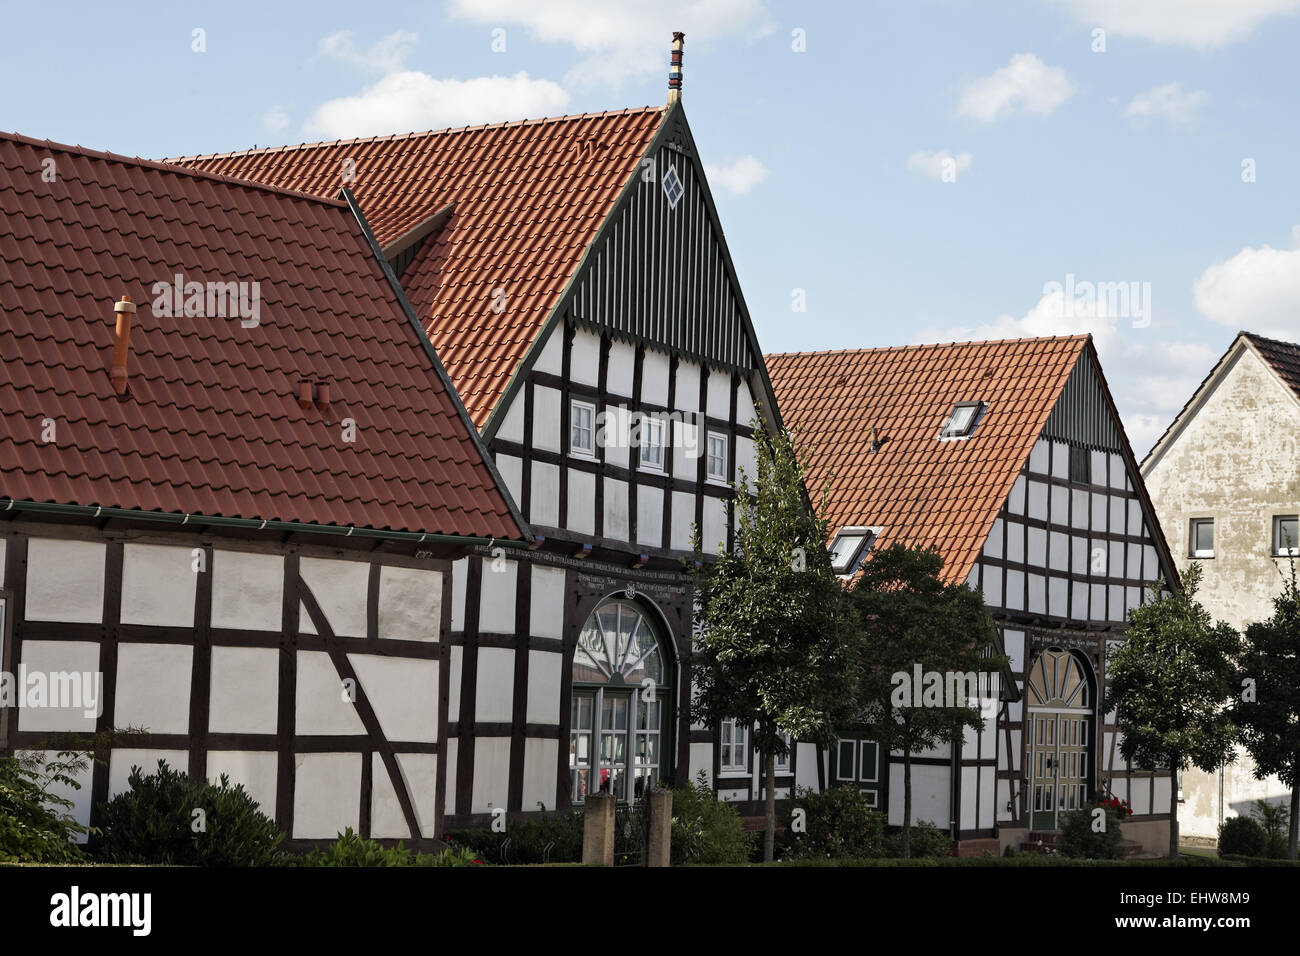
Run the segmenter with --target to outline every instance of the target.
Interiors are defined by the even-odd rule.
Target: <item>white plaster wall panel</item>
[[[724,421],[730,421],[730,414],[731,378],[729,374],[718,370],[714,370],[709,373],[707,391],[707,416]]]
[[[1127,471],[1122,456],[1117,453],[1109,453],[1109,483],[1112,488],[1124,489],[1127,475]]]
[[[689,773],[692,784],[696,781],[699,774],[703,772],[708,785],[712,787],[713,781],[712,769],[713,765],[713,745],[709,743],[690,743],[689,748]]]
[[[212,627],[219,628],[278,632],[282,630],[283,557],[279,555],[215,549],[212,560]]]
[[[372,838],[384,838],[409,840],[411,835],[389,772],[381,754],[374,752],[371,756],[371,814],[370,825]]]
[[[604,510],[603,537],[626,542],[629,537],[629,511],[627,482],[610,478],[604,478]]]
[[[1130,803],[1135,815],[1144,815],[1152,812],[1151,803],[1151,786],[1147,779],[1130,781]]]
[[[481,722],[508,722],[512,720],[512,709],[514,678],[514,649],[485,647],[478,650],[476,681],[475,718]]]
[[[1006,608],[1012,610],[1024,610],[1025,597],[1024,592],[1024,572],[1009,569],[1006,573]]]
[[[1135,587],[1125,587],[1125,602],[1126,618],[1128,612],[1142,605],[1142,589]]]
[[[1089,612],[1089,587],[1086,582],[1075,581],[1071,582],[1071,600],[1072,604],[1070,617],[1076,620],[1088,620],[1092,618]]]
[[[668,400],[668,385],[670,362],[668,355],[648,348],[644,354],[642,368],[642,387],[641,398],[644,403],[667,406]]]
[[[642,483],[637,490],[637,543],[659,548],[662,543],[662,526],[663,490]]]
[[[489,633],[515,634],[516,586],[519,565],[517,561],[486,557],[483,562],[480,590],[479,631]]]
[[[351,735],[364,733],[364,727],[356,712],[355,704],[350,698],[327,652],[301,651],[297,651],[296,672],[295,730],[298,735]]]
[[[317,635],[318,632],[304,603],[299,602],[299,632],[302,634],[313,635]]]
[[[960,778],[960,819],[962,827],[971,827],[978,826],[977,776],[979,772],[978,768],[962,767]]]
[[[673,434],[673,475],[678,478],[694,481],[698,473],[699,450],[702,443],[699,426],[691,422],[674,420],[672,424]]]
[[[569,530],[579,534],[593,534],[595,527],[594,513],[596,474],[569,468],[567,472],[568,487],[567,510],[567,526]]]
[[[529,657],[526,722],[540,724],[557,724],[561,723],[559,714],[562,665],[562,655],[548,651],[530,650]]]
[[[188,770],[189,752],[182,750],[146,749],[122,748],[112,750],[109,760],[109,772],[108,795],[109,799],[130,789],[129,778],[133,767],[139,767],[144,777],[157,773],[159,760],[165,761],[169,768],[184,773]]]
[[[524,772],[521,807],[525,811],[537,811],[540,805],[548,810],[554,810],[556,803],[556,770],[558,758],[558,740],[527,738],[524,743]]]
[[[1068,617],[1069,582],[1067,578],[1056,576],[1050,576],[1048,587],[1048,614],[1057,617]]]
[[[1125,621],[1125,590],[1123,586],[1111,585],[1108,589],[1108,619],[1114,621]]]
[[[93,732],[108,688],[104,687],[100,667],[100,648],[98,642],[64,641],[49,641],[26,639],[21,644],[21,660],[16,663],[12,678],[16,683],[25,670],[25,693],[30,696],[40,688],[44,690],[46,706],[20,707],[18,711],[18,729],[22,731],[49,732]],[[56,702],[65,702],[75,705],[68,707],[52,707],[47,705]],[[34,675],[40,675],[40,685],[33,682]],[[52,681],[62,686],[63,691],[51,686]]]
[[[1009,780],[997,780],[997,819],[999,823],[1013,821],[1012,812],[1006,808],[1012,804],[1012,799]]]
[[[1127,500],[1126,504],[1127,510],[1127,533],[1132,536],[1141,536],[1143,533],[1143,522],[1141,506],[1139,501],[1135,498]]]
[[[496,454],[495,459],[496,466],[513,501],[518,505],[522,500],[522,459],[512,455]]]
[[[1051,473],[1053,477],[1063,480],[1069,480],[1069,445],[1063,442],[1052,442],[1052,456]]]
[[[1004,536],[1003,525],[1003,519],[997,518],[994,522],[988,538],[986,540],[983,549],[984,554],[993,558],[1002,558]]]
[[[1013,672],[1023,671],[1025,663],[1025,633],[1017,630],[1006,630],[1003,634],[1003,641],[1010,663],[1010,667]]]
[[[744,789],[738,789],[732,788],[730,789],[720,789],[718,792],[719,799],[725,802],[736,802],[745,800],[748,796],[748,791]]]
[[[1040,438],[1034,445],[1030,452],[1028,467],[1030,472],[1040,475],[1049,475],[1049,442]]]
[[[562,374],[563,346],[564,325],[558,322],[547,334],[546,341],[534,365],[537,370],[557,375]]]
[[[460,708],[460,692],[462,676],[463,647],[453,644],[450,649],[448,668],[449,692],[448,721],[458,721]]]
[[[1125,576],[1134,580],[1144,580],[1142,572],[1142,547],[1136,543],[1125,544],[1126,560],[1126,569]]]
[[[983,778],[979,790],[979,827],[984,828],[994,826],[996,815],[996,806],[994,798],[996,783],[996,768],[981,767],[979,772]]]
[[[1028,580],[1028,610],[1032,613],[1046,613],[1046,580],[1043,575],[1035,574],[1030,574]]]
[[[978,582],[980,567],[978,563],[975,563],[972,567],[965,582],[965,584],[973,589],[978,588]]]
[[[610,346],[607,373],[607,391],[631,399],[634,385],[635,348],[627,342],[613,340]]]
[[[1090,527],[1092,531],[1104,532],[1108,531],[1108,504],[1106,495],[1091,492]]]
[[[1107,571],[1108,575],[1114,577],[1123,577],[1125,573],[1125,545],[1121,542],[1108,542]]]
[[[705,553],[720,553],[726,549],[727,525],[727,510],[725,500],[711,496],[704,499],[703,514],[703,522],[701,546]]]
[[[1048,491],[1048,485],[1044,482],[1030,480],[1028,484],[1028,515],[1032,518],[1045,521],[1048,517],[1048,507],[1047,503]]]
[[[1107,598],[1105,585],[1091,583],[1089,599],[1089,620],[1107,620]]]
[[[1025,535],[1026,526],[1022,522],[1008,521],[1006,535],[1006,560],[1015,563],[1024,563]]]
[[[1154,780],[1154,797],[1151,812],[1158,814],[1169,814],[1172,792],[1172,778],[1168,776],[1157,776]]]
[[[558,527],[559,466],[534,460],[531,469],[530,523],[554,527]]]
[[[93,754],[87,752],[80,754],[87,762],[82,771],[66,774],[81,785],[79,789],[55,779],[46,785],[46,791],[53,796],[69,800],[72,804],[71,808],[61,806],[57,808],[58,815],[70,814],[81,826],[89,826],[92,803]],[[47,763],[65,760],[57,751],[38,751]],[[78,844],[86,844],[90,835],[84,833],[76,836],[73,841]]]
[[[961,756],[965,759],[978,759],[980,755],[979,751],[980,745],[980,733],[975,729],[966,726],[962,728],[962,745]]]
[[[514,396],[495,436],[506,441],[523,443],[525,439],[524,432],[524,393],[521,388]]]
[[[1050,520],[1054,525],[1069,526],[1069,489],[1054,485],[1049,488],[1050,508]]]
[[[209,708],[209,731],[213,733],[276,733],[278,721],[279,650],[272,648],[214,646],[211,650],[211,688]]]
[[[430,837],[438,836],[435,819],[437,775],[437,755],[401,753],[396,755],[398,771],[413,805],[419,836]],[[371,835],[375,838],[392,838],[409,840],[411,835],[390,775],[381,755],[375,752],[372,756],[372,771]]]
[[[300,576],[311,591],[336,637],[354,637],[365,638],[367,634],[367,597],[370,565],[366,562],[305,557],[300,558]]]
[[[348,658],[356,672],[362,689],[375,712],[384,736],[391,741],[436,743],[438,738],[438,698],[439,684],[438,661],[363,654],[349,654]]]
[[[1110,550],[1107,542],[1101,539],[1093,538],[1089,544],[1089,565],[1090,573],[1100,576],[1108,576],[1110,572]]]
[[[566,574],[563,569],[534,565],[531,569],[530,631],[533,636],[555,638],[563,637],[563,620]]]
[[[194,568],[194,557],[191,549],[167,546],[127,543],[123,549],[122,603],[120,613],[122,623],[157,626],[192,627],[194,622],[195,597],[198,575]]]
[[[914,818],[917,822],[930,821],[942,830],[947,827],[950,810],[950,771],[948,767],[940,767],[928,766],[918,767],[914,765],[912,769],[913,780]],[[901,820],[901,791],[900,793],[900,824]]]
[[[450,814],[456,812],[456,795],[458,752],[458,737],[448,737],[446,744],[446,758],[443,762],[442,784],[445,797],[445,813]]]
[[[114,725],[120,727],[143,727],[153,734],[185,734],[189,728],[189,711],[193,650],[190,645],[120,643],[118,649],[117,677],[114,705]]]
[[[736,439],[736,482],[740,481],[742,469],[751,484],[755,481],[757,471],[753,439],[738,435]]]
[[[1159,564],[1157,560],[1156,552],[1153,546],[1144,545],[1142,549],[1143,553],[1143,562],[1144,580],[1153,580],[1159,576]]]
[[[1126,499],[1116,496],[1109,496],[1109,515],[1108,519],[1109,527],[1112,532],[1121,534],[1125,532],[1127,522]]]
[[[1040,568],[1044,566],[1047,560],[1046,547],[1047,538],[1046,533],[1042,528],[1029,527],[1027,538],[1028,558],[1027,563],[1036,568]]]
[[[1062,532],[1052,531],[1049,536],[1048,566],[1053,570],[1068,572],[1070,560],[1070,544],[1069,537]]]
[[[624,468],[628,468],[630,452],[631,428],[630,412],[606,403],[602,422],[598,429],[598,440],[603,450],[606,464]]]
[[[987,565],[983,569],[983,576],[982,593],[984,594],[986,603],[994,607],[1001,607],[1003,598],[1002,589],[1002,570],[999,566]]]
[[[699,412],[699,386],[700,366],[696,363],[683,359],[679,361],[676,373],[674,404],[677,409],[690,412]]]
[[[510,737],[490,738],[479,737],[476,742],[471,808],[471,813],[490,813],[494,807],[505,807],[508,796]]]
[[[245,790],[258,804],[262,812],[274,820],[275,814],[278,778],[278,754],[274,751],[218,751],[208,751],[206,768],[208,780],[218,783],[222,774],[227,775],[231,785],[242,784]]]
[[[1107,472],[1107,466],[1108,456],[1104,451],[1090,451],[1091,484],[1102,486],[1108,485]]]
[[[1071,527],[1080,530],[1089,530],[1089,516],[1090,508],[1089,493],[1078,489],[1071,489]]]
[[[1088,573],[1090,562],[1088,539],[1078,536],[1071,536],[1070,541],[1071,558],[1070,565],[1071,572],[1076,575],[1084,575]]]
[[[599,381],[600,351],[600,337],[591,332],[583,329],[577,329],[572,340],[570,358],[570,374],[573,381],[597,387]]]
[[[380,569],[378,600],[378,632],[380,638],[431,642],[438,641],[442,615],[443,574],[438,570],[385,566]]]
[[[468,558],[463,558],[452,562],[452,601],[451,630],[456,631],[463,631],[464,625],[466,592],[468,569]]]
[[[294,818],[293,837],[303,839],[334,838],[348,828],[359,829],[361,776],[363,755],[357,753],[295,754]]]
[[[796,743],[795,778],[796,787],[805,787],[817,790],[818,785],[817,762],[819,757],[817,747],[811,743]]]
[[[739,384],[737,392],[737,402],[736,423],[745,426],[749,425],[755,417],[756,411],[749,384],[743,378]]]
[[[1026,477],[1022,474],[1017,476],[1012,489],[1008,497],[1008,510],[1013,514],[1022,515],[1025,513]]]
[[[1122,800],[1129,800],[1129,780],[1122,778],[1112,779],[1111,788],[1112,795]],[[1141,781],[1136,784],[1139,789],[1146,789],[1145,781]],[[1133,801],[1129,801],[1131,805]]]
[[[671,536],[670,544],[671,548],[679,550],[689,550],[691,546],[691,532],[694,516],[694,495],[686,492],[674,491],[672,495]]]
[[[34,537],[28,541],[27,578],[25,597],[25,619],[32,621],[54,621],[88,623],[101,623],[103,614],[106,547],[102,542],[38,538]]]
[[[566,450],[561,448],[561,394],[559,390],[541,385],[533,385],[533,429],[532,442],[534,447],[544,450],[555,452]]]

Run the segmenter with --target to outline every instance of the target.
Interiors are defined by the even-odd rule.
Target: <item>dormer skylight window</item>
[[[832,568],[835,573],[843,575],[855,573],[878,533],[878,529],[866,527],[843,527],[838,533],[831,544],[830,553]]]
[[[957,439],[971,437],[986,407],[982,402],[961,402],[955,406],[943,426],[939,435],[940,439]]]

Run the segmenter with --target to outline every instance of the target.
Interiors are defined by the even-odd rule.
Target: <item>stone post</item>
[[[655,788],[649,792],[649,831],[646,852],[646,862],[648,867],[666,867],[670,866],[671,848],[672,790]]]
[[[615,830],[615,797],[608,793],[587,794],[585,799],[582,862],[586,864],[612,867],[614,862]]]

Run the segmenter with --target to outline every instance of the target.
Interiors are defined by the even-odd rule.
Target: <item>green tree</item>
[[[742,475],[736,495],[737,528],[733,550],[700,564],[697,581],[699,635],[692,665],[695,718],[711,725],[730,718],[757,728],[755,742],[763,758],[763,780],[766,794],[764,860],[773,859],[775,823],[775,758],[788,752],[784,737],[829,745],[836,722],[853,688],[851,646],[857,634],[841,583],[834,573],[825,547],[828,528],[810,505],[804,483],[804,470],[787,432],[769,433],[759,422],[754,429],[756,476]],[[698,528],[694,547],[700,552]]]
[[[1300,590],[1297,586],[1296,570],[1292,561],[1290,580],[1284,580],[1283,590],[1274,601],[1274,613],[1267,621],[1253,623],[1247,627],[1235,690],[1238,695],[1230,713],[1240,732],[1240,741],[1254,760],[1254,775],[1261,780],[1275,774],[1290,790],[1289,827],[1287,837],[1287,858],[1297,859],[1297,837],[1300,824],[1300,649]]]
[[[1149,585],[1151,601],[1131,611],[1125,641],[1112,654],[1106,667],[1110,684],[1102,711],[1115,710],[1123,735],[1120,750],[1125,759],[1149,767],[1168,767],[1172,776],[1192,765],[1209,773],[1235,758],[1232,745],[1237,734],[1230,712],[1241,642],[1239,634],[1227,623],[1215,622],[1195,597],[1201,579],[1201,566],[1193,563],[1182,576],[1182,590],[1173,592],[1162,589],[1159,582]],[[1178,856],[1177,799],[1171,799],[1169,857]]]
[[[941,576],[944,560],[939,551],[895,544],[871,558],[852,590],[852,599],[866,634],[860,645],[857,723],[877,741],[885,753],[902,750],[904,761],[904,813],[902,843],[903,857],[910,857],[912,828],[912,753],[960,738],[965,727],[978,728],[982,725],[979,700],[970,700],[981,688],[995,688],[1005,663],[995,625],[979,594],[962,584],[946,583]],[[948,679],[950,675],[974,675],[976,685]],[[924,683],[915,688],[918,669]],[[937,689],[934,674],[941,678]]]

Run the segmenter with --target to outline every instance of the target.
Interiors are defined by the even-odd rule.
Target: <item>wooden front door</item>
[[[1042,652],[1034,663],[1026,683],[1027,718],[1025,767],[1031,831],[1059,830],[1062,814],[1083,807],[1087,802],[1091,789],[1093,748],[1090,728],[1092,712],[1089,703],[1089,682],[1077,658],[1065,651],[1055,649]]]

